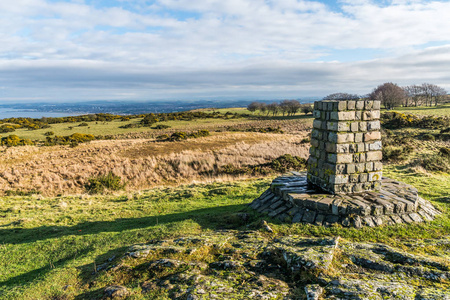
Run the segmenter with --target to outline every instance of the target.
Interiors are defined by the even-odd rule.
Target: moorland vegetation
[[[0,299],[91,299],[108,298],[105,287],[117,285],[127,287],[129,299],[169,299],[174,296],[165,289],[146,289],[145,283],[151,278],[150,265],[163,257],[161,252],[144,257],[134,258],[129,255],[131,246],[186,236],[202,235],[223,230],[258,231],[265,239],[297,235],[308,237],[340,237],[345,241],[385,243],[416,255],[437,256],[441,264],[450,268],[448,252],[450,243],[445,239],[450,231],[450,147],[449,130],[450,106],[447,102],[430,107],[404,107],[382,112],[384,175],[415,186],[422,197],[432,202],[443,214],[432,222],[416,224],[401,224],[355,230],[337,226],[329,228],[303,224],[283,224],[266,216],[257,215],[246,206],[265,190],[273,177],[290,169],[303,170],[308,153],[312,116],[299,110],[294,113],[273,113],[244,109],[208,109],[183,113],[127,116],[97,115],[50,119],[2,119],[2,126],[15,128],[2,134],[0,156],[0,275]],[[171,253],[171,259],[205,263],[236,256],[237,247],[225,241],[205,245],[193,253]],[[447,279],[417,279],[417,285],[445,291],[450,283]],[[355,266],[347,256],[339,255],[329,272],[338,274],[342,265]],[[287,280],[291,297],[305,298],[303,287]],[[271,228],[271,233],[261,227],[263,218]],[[162,282],[174,274],[162,272]],[[307,277],[303,282],[313,282],[313,277]]]

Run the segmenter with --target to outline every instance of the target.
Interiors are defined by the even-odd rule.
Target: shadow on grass
[[[72,226],[42,226],[34,228],[22,228],[0,229],[0,239],[3,244],[18,244],[35,242],[35,241],[61,237],[69,235],[79,236],[96,234],[104,232],[119,232],[136,229],[144,228],[157,225],[183,221],[189,219],[194,221],[204,228],[217,229],[224,225],[222,216],[244,210],[248,207],[244,204],[239,205],[233,205],[200,209],[186,212],[176,213],[157,216],[152,216],[137,218],[126,218],[109,221],[103,221],[85,222]]]
[[[200,209],[186,212],[155,216],[121,219],[110,221],[85,222],[74,226],[42,226],[37,228],[27,229],[0,229],[0,239],[3,244],[13,244],[32,243],[40,240],[57,238],[69,235],[74,235],[78,236],[87,235],[93,235],[105,232],[125,232],[130,230],[147,228],[157,225],[183,221],[189,219],[194,221],[204,228],[217,229],[226,228],[231,216],[236,213],[248,209],[245,204]],[[0,283],[0,285],[11,286],[15,286],[28,283],[31,281],[44,276],[54,268],[63,268],[70,261],[74,259],[73,253],[48,265],[14,277]],[[126,248],[117,248],[97,258],[102,261],[115,254],[124,252]],[[94,250],[92,245],[77,253],[77,258],[85,255]],[[84,266],[86,268],[90,268],[94,271],[93,264]],[[232,226],[237,227],[243,224],[232,224]]]

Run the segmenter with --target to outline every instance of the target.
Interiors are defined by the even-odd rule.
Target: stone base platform
[[[381,179],[381,190],[377,192],[366,192],[355,194],[329,194],[311,186],[307,182],[306,173],[290,172],[274,180],[269,188],[259,197],[252,202],[249,206],[261,213],[265,213],[284,222],[298,223],[299,222],[330,226],[335,223],[348,227],[357,227],[368,226],[373,227],[385,224],[411,223],[416,222],[432,221],[440,212],[433,207],[431,203],[419,197],[417,189],[404,183],[385,178]]]

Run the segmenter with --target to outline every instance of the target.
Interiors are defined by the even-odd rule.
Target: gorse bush
[[[289,154],[286,154],[279,157],[268,163],[261,164],[250,166],[252,165],[241,166],[243,167],[237,167],[231,164],[226,165],[221,167],[219,172],[231,175],[238,175],[242,174],[251,175],[266,175],[276,173],[283,173],[292,170],[300,170],[305,169],[306,165],[306,160],[303,158],[297,156],[293,156]]]
[[[450,172],[450,155],[443,155],[442,152],[438,152],[431,155],[424,155],[413,162],[412,165],[419,165],[428,171],[432,171],[437,172],[435,171],[446,172],[446,173]]]
[[[185,140],[189,138],[194,138],[205,137],[210,135],[210,132],[207,130],[199,130],[199,131],[188,133],[180,131],[181,132],[175,132],[170,135],[166,140],[171,141],[178,141]],[[157,138],[160,140],[164,140],[164,137],[167,135],[162,135]]]
[[[13,132],[15,131],[16,127],[11,125],[1,125],[0,128],[0,133],[4,133]]]
[[[289,154],[285,154],[277,158],[271,162],[271,166],[275,171],[280,172],[286,172],[290,170],[296,170],[305,168],[306,164],[306,160],[303,158],[297,156],[293,156]]]
[[[0,143],[3,146],[12,147],[17,146],[32,145],[36,144],[34,142],[28,139],[23,139],[19,137],[16,135],[9,135],[9,136],[1,138]]]
[[[435,140],[435,136],[432,134],[425,134],[421,136],[421,139],[425,141],[433,141]]]
[[[269,133],[284,133],[284,131],[279,127],[258,127],[244,128],[240,128],[232,126],[228,126],[230,127],[227,127],[227,131],[238,132],[250,132]]]
[[[419,117],[414,115],[401,113],[397,112],[386,112],[381,115],[381,122],[384,127],[390,129],[396,129],[408,127],[429,128],[441,128],[450,126],[450,119],[446,117],[441,117],[429,116]]]
[[[97,139],[95,136],[90,134],[75,133],[69,136],[57,136],[53,137],[47,136],[44,145],[48,146],[57,145],[68,145],[75,146],[79,144],[79,143],[83,143],[91,141]],[[100,138],[105,138],[103,137],[97,137]]]
[[[123,183],[121,177],[117,176],[114,173],[110,172],[106,175],[101,175],[94,177],[89,178],[85,186],[86,191],[91,194],[97,194],[105,192],[105,190],[111,191],[115,191],[124,189],[126,183]]]
[[[159,130],[163,129],[167,129],[171,127],[171,126],[164,124],[159,124],[154,127],[152,128],[155,129],[159,129]]]

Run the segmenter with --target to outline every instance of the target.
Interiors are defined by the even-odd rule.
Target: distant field
[[[49,131],[53,131],[55,135],[62,136],[70,135],[74,133],[78,133],[98,135],[117,135],[133,133],[151,133],[156,131],[150,128],[160,124],[168,125],[174,130],[187,131],[194,130],[198,127],[213,127],[223,125],[228,125],[230,126],[248,120],[241,118],[236,119],[203,119],[192,121],[174,121],[160,122],[155,124],[150,127],[120,128],[118,127],[130,124],[138,124],[141,119],[134,119],[127,121],[114,120],[109,122],[85,122],[89,126],[78,126],[83,122],[73,123],[65,123],[51,124],[50,128],[34,130],[23,129],[19,129],[12,133],[4,134],[3,135],[15,134],[22,138],[37,140],[45,140],[46,136],[44,134]]]
[[[21,138],[44,141],[46,137],[45,133],[50,131],[59,136],[67,136],[74,133],[91,134],[97,136],[122,136],[129,137],[133,136],[152,137],[168,132],[179,131],[192,131],[201,129],[205,129],[213,131],[218,129],[225,130],[229,127],[237,129],[241,127],[244,129],[253,127],[270,126],[283,126],[284,123],[296,120],[305,124],[312,123],[311,115],[306,116],[301,114],[291,117],[278,116],[266,118],[259,120],[259,114],[250,114],[250,117],[236,117],[232,115],[220,118],[203,118],[190,121],[186,120],[182,120],[158,122],[149,127],[119,128],[130,124],[138,124],[142,119],[138,118],[127,121],[115,120],[107,122],[98,122],[94,121],[88,122],[64,123],[50,124],[50,128],[31,130],[25,128],[17,129],[13,132],[0,134],[2,136],[13,134],[17,135]],[[232,108],[230,109],[224,109],[220,110],[223,115],[227,112],[237,113],[240,115],[249,113],[245,108]],[[153,128],[158,125],[166,125],[171,127],[166,130],[157,130]],[[209,109],[203,109],[199,111],[204,111],[209,113],[214,111]],[[78,126],[82,123],[87,123],[89,126]],[[135,135],[140,132],[143,135]]]
[[[399,107],[392,110],[400,112],[413,114],[418,115],[428,115],[441,116],[450,117],[450,104],[444,104],[446,105],[441,105],[429,107],[422,106],[420,107]]]

